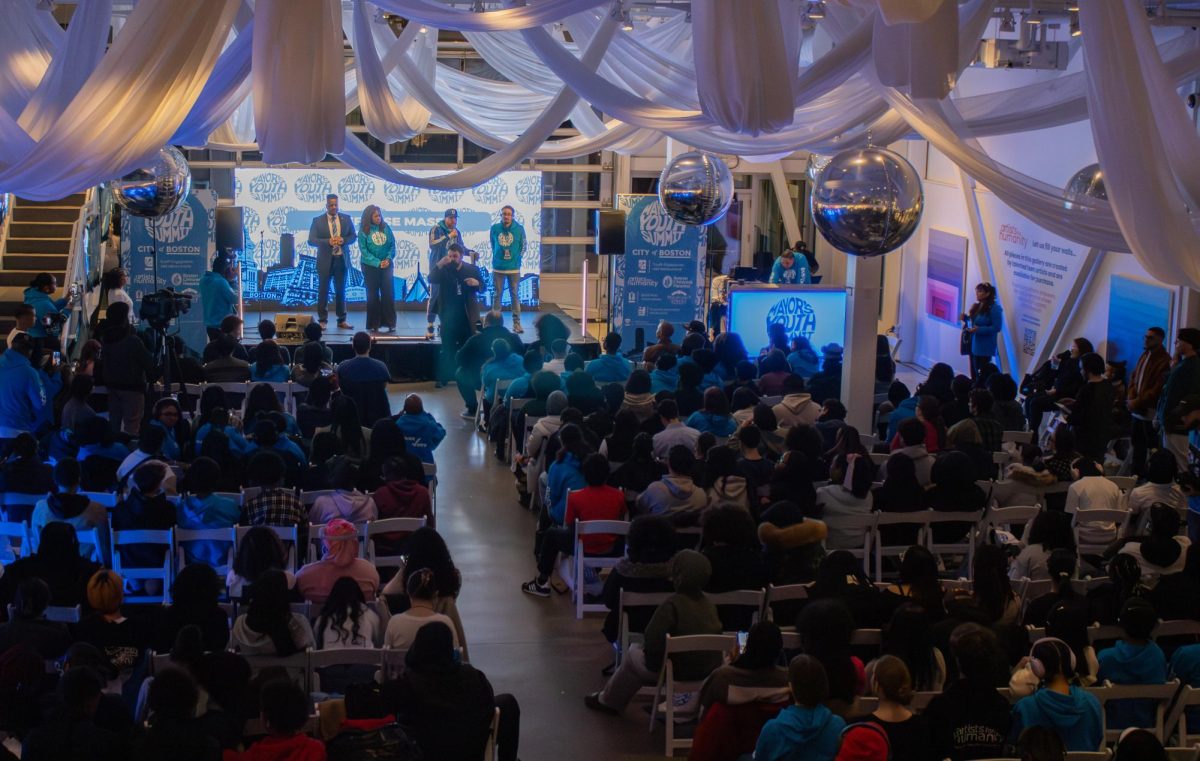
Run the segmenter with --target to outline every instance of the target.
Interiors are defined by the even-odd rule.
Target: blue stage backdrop
[[[501,206],[513,205],[516,220],[525,226],[528,242],[521,265],[520,299],[523,305],[539,304],[542,184],[541,172],[511,170],[469,190],[433,191],[389,183],[353,170],[279,169],[235,169],[235,204],[244,207],[244,227],[247,239],[242,259],[243,297],[249,308],[270,308],[274,304],[290,309],[313,307],[318,299],[315,251],[306,241],[312,218],[323,213],[326,194],[337,193],[341,212],[351,215],[357,232],[366,205],[378,205],[395,235],[397,248],[394,267],[396,301],[423,302],[428,298],[428,234],[448,208],[456,208],[463,244],[481,253],[479,262],[490,299],[491,263],[489,227],[500,220]],[[347,299],[352,304],[365,302],[358,243],[350,246],[351,268],[348,276]],[[295,236],[294,258],[285,262],[281,257],[280,236],[286,232]],[[413,171],[419,176],[436,176],[440,171]],[[506,289],[503,302],[510,302]]]
[[[750,354],[754,357],[767,343],[767,326],[777,322],[784,324],[790,339],[800,336],[807,338],[819,355],[822,346],[831,343],[845,346],[846,290],[815,287],[791,288],[763,286],[746,289],[736,288],[730,292],[730,331],[741,335]]]
[[[616,208],[627,212],[625,256],[614,257],[611,280],[612,286],[613,324],[622,336],[624,348],[633,349],[637,328],[643,328],[646,342],[652,344],[658,323],[664,320],[679,326],[704,317],[705,227],[681,224],[670,217],[654,195],[617,195]]]
[[[137,311],[143,295],[168,286],[192,296],[191,310],[178,320],[178,332],[189,348],[201,352],[207,341],[198,289],[200,278],[210,267],[215,253],[215,217],[218,198],[213,190],[194,190],[177,211],[156,220],[135,217],[129,214],[122,215],[121,261],[130,278],[129,292]],[[156,242],[158,282],[154,278]]]

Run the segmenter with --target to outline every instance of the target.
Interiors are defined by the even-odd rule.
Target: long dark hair
[[[428,569],[432,571],[438,595],[444,597],[457,597],[461,588],[461,574],[454,564],[444,539],[432,527],[423,527],[413,532],[408,539],[408,558],[405,573],[405,581],[407,585],[407,569],[419,570]]]
[[[897,608],[883,632],[881,654],[896,656],[906,663],[912,675],[915,690],[932,690],[936,679],[929,612],[922,606],[911,603],[905,603]]]
[[[1006,571],[1007,557],[1002,549],[994,545],[984,544],[977,549],[974,560],[974,578],[973,587],[975,600],[979,606],[994,622],[1001,619],[1007,606],[1015,597]]]
[[[857,674],[850,647],[850,639],[855,627],[851,612],[843,601],[831,599],[810,601],[801,611],[796,624],[803,652],[817,659],[825,666],[829,682],[829,694],[831,698],[851,703],[855,700]]]
[[[283,408],[274,390],[268,383],[256,383],[250,390],[247,398],[245,420],[247,424],[252,423],[257,416],[272,412],[282,412]]]
[[[781,630],[773,621],[764,620],[753,624],[749,630],[744,651],[733,663],[734,667],[750,670],[772,669],[777,665],[783,648],[783,643]]]
[[[567,424],[560,429],[559,434],[560,446],[556,458],[556,462],[562,462],[567,454],[574,455],[580,463],[592,452],[591,448],[587,443],[581,428],[574,424]]]
[[[379,226],[381,229],[387,225],[383,220],[382,211],[377,205],[371,204],[364,209],[360,222],[359,230],[361,234],[368,234],[374,225],[372,221],[373,214],[378,211],[380,214],[381,221]]]
[[[365,599],[360,586],[354,579],[348,576],[343,576],[334,583],[318,618],[318,647],[325,647],[324,635],[327,628],[331,628],[340,635],[341,642],[352,647],[360,637],[360,620],[366,607]]]
[[[996,288],[990,283],[986,282],[982,282],[976,285],[976,291],[981,290],[985,291],[985,298],[981,301],[976,301],[970,308],[969,315],[973,317],[979,314],[988,314],[995,303],[996,295]]]
[[[362,428],[357,405],[354,399],[343,394],[339,396],[333,405],[330,431],[335,434],[342,443],[346,454],[360,459],[365,458],[367,451],[366,441],[362,432]]]
[[[286,553],[283,543],[275,532],[266,526],[256,526],[247,531],[240,544],[233,563],[233,572],[248,584],[254,584],[260,576],[270,570],[281,570],[286,563]]]
[[[272,569],[264,572],[255,580],[250,589],[250,600],[244,623],[252,631],[267,635],[271,640],[278,656],[290,656],[299,650],[295,643],[290,630],[291,613],[288,597],[287,578],[282,570]]]

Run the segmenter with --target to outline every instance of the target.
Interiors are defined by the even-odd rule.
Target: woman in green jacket
[[[383,221],[380,207],[369,204],[364,211],[360,224],[359,243],[367,302],[367,331],[391,332],[395,330],[396,318],[393,284],[393,263],[395,252],[395,239],[392,229]]]

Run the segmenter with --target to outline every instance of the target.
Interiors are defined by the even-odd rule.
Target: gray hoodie
[[[821,410],[821,405],[812,401],[811,395],[806,392],[786,395],[773,409],[780,428],[789,428],[801,425],[811,425],[816,422]]]
[[[652,484],[639,496],[637,503],[640,514],[666,515],[677,526],[685,527],[698,525],[700,516],[708,504],[708,497],[704,490],[696,486],[690,476],[670,474]]]
[[[276,655],[275,645],[268,634],[255,631],[246,624],[247,617],[244,613],[236,619],[230,633],[229,647],[243,655]],[[300,651],[315,647],[315,641],[311,625],[302,614],[292,613],[288,625],[294,643]]]

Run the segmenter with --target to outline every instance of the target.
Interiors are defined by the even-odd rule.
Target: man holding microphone
[[[457,228],[457,209],[450,208],[445,211],[443,220],[437,223],[431,230],[429,236],[430,251],[429,256],[429,290],[430,296],[427,308],[427,327],[426,340],[434,339],[434,320],[439,311],[438,299],[440,287],[434,276],[434,270],[446,256],[450,245],[455,244],[461,245],[461,237]]]

